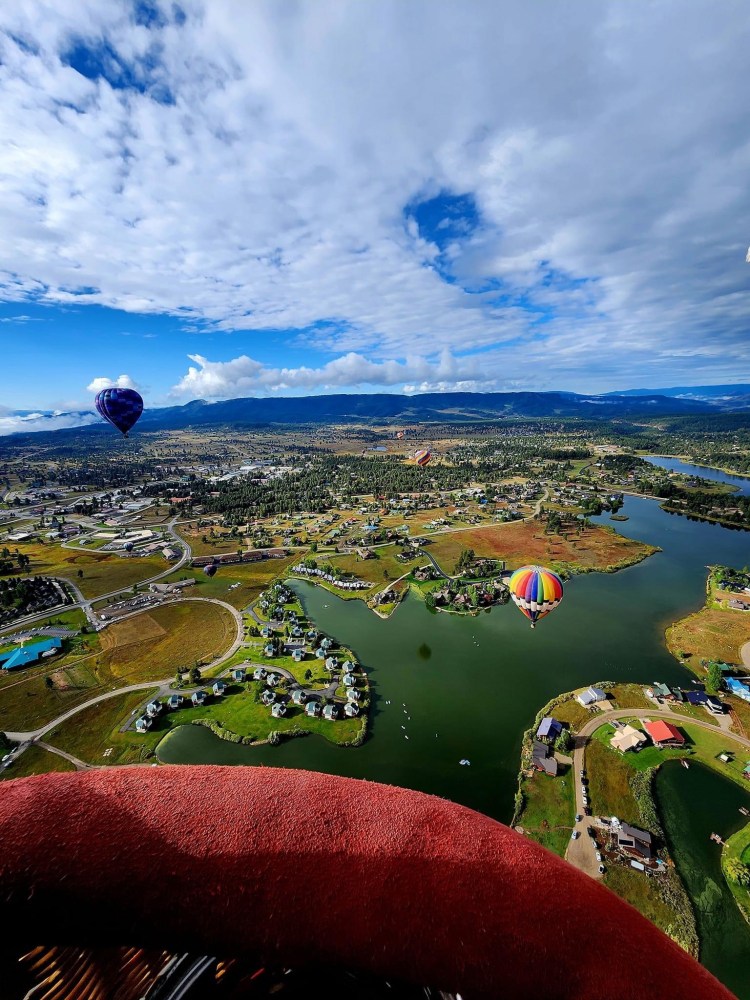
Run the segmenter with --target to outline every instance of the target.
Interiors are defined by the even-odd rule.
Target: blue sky
[[[76,409],[90,405],[92,388],[107,379],[137,386],[150,406],[241,395],[359,391],[566,389],[590,392],[632,387],[750,380],[750,268],[743,262],[750,237],[750,152],[746,91],[750,11],[745,3],[671,0],[638,8],[615,0],[584,0],[551,8],[520,2],[409,0],[285,2],[37,0],[6,5],[0,13],[0,129],[11,139],[0,147],[0,431],[14,429],[10,409]]]

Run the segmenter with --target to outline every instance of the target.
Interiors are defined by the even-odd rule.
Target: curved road
[[[573,778],[575,785],[576,814],[584,817],[572,827],[579,832],[579,838],[569,841],[565,857],[568,862],[581,869],[594,878],[600,878],[593,840],[587,835],[587,828],[594,823],[593,817],[584,816],[580,771],[585,769],[585,749],[590,737],[598,728],[614,719],[627,718],[635,718],[641,721],[645,718],[661,718],[669,720],[674,724],[679,724],[679,720],[722,735],[750,750],[750,739],[723,730],[718,726],[707,721],[679,715],[669,710],[631,708],[607,711],[596,715],[583,726],[576,735],[573,756]]]

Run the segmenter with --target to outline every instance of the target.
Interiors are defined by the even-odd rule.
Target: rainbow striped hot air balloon
[[[422,449],[415,452],[413,457],[417,465],[424,468],[429,462],[432,456],[430,451],[426,449]]]
[[[518,569],[512,574],[509,584],[510,594],[515,604],[530,621],[533,629],[538,620],[547,615],[557,607],[563,598],[563,584],[559,576],[549,569],[539,566],[525,566]]]

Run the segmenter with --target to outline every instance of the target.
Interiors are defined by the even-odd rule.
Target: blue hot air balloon
[[[128,388],[110,387],[102,390],[97,394],[95,404],[98,411],[104,418],[125,436],[138,420],[143,412],[143,400],[138,392]]]

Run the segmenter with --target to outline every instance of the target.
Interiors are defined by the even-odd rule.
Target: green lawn
[[[722,865],[730,858],[738,858],[750,867],[750,822],[727,840],[722,852]],[[743,887],[727,876],[725,871],[726,881],[745,918],[750,922],[750,889]]]
[[[609,865],[603,879],[604,884],[636,909],[649,920],[688,950],[695,950],[697,943],[697,930],[683,887],[676,872],[672,869],[657,879],[647,877],[642,873],[631,868],[619,865]],[[681,903],[679,914],[674,905],[675,898]]]
[[[75,756],[87,763],[98,764],[121,764],[137,762],[142,759],[143,739],[130,734],[119,734],[119,728],[130,716],[132,712],[149,700],[158,689],[154,688],[150,690],[139,691],[118,695],[85,709],[48,733],[45,738],[46,742]],[[105,759],[103,751],[113,746],[113,753]],[[148,750],[153,747],[145,744]]]
[[[521,787],[524,797],[524,807],[516,822],[537,842],[562,857],[565,853],[574,823],[575,815],[574,778],[572,768],[561,765],[557,776],[553,777],[534,771],[530,777],[523,779]]]
[[[256,600],[261,592],[277,577],[283,574],[287,567],[297,560],[299,555],[283,559],[270,559],[252,563],[232,564],[220,568],[212,579],[206,576],[201,568],[190,568],[184,567],[163,581],[168,582],[190,578],[196,580],[196,587],[190,589],[194,596],[218,598],[240,610]]]
[[[63,758],[33,744],[20,755],[11,767],[0,771],[0,780],[4,781],[51,772],[67,772],[75,770],[75,766]]]

